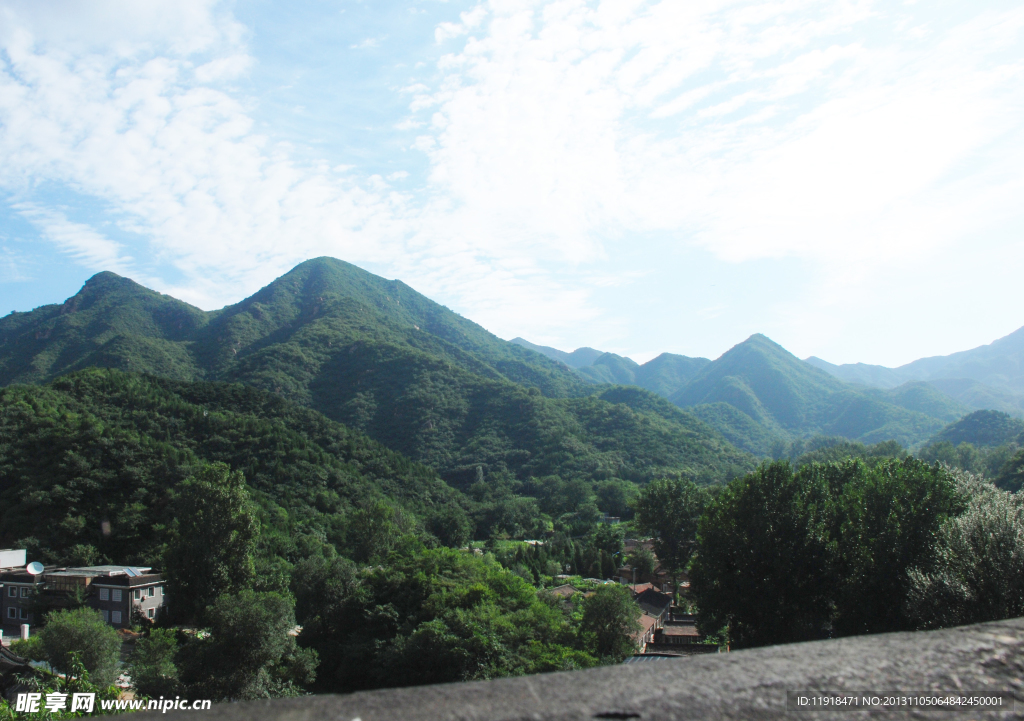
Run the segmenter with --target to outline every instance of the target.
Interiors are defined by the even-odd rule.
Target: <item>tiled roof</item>
[[[578,590],[571,585],[566,584],[548,589],[549,592],[555,595],[567,598],[578,592]]]

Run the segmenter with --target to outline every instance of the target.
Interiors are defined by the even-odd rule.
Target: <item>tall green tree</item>
[[[654,536],[654,547],[660,563],[674,574],[686,569],[696,548],[698,523],[704,510],[710,501],[710,494],[691,480],[679,477],[654,480],[643,488],[633,503],[635,514],[634,524],[639,532]]]
[[[192,695],[201,695],[220,700],[242,700],[300,695],[305,687],[315,680],[317,653],[312,650],[298,648],[293,633],[295,629],[294,603],[291,598],[274,592],[259,593],[246,590],[239,593],[221,595],[205,613],[209,635],[205,638],[195,638],[182,649],[178,657],[182,681]]]
[[[932,554],[938,531],[946,519],[963,511],[965,499],[957,491],[949,474],[939,466],[931,466],[912,457],[902,460],[890,460],[873,467],[865,467],[857,463],[847,466],[856,470],[852,481],[844,485],[839,502],[842,521],[838,541],[841,557],[841,571],[836,600],[835,633],[841,635],[889,632],[913,628],[914,624],[903,602],[911,587],[910,570],[925,564]]]
[[[151,629],[148,635],[138,640],[128,660],[127,668],[132,684],[138,695],[154,698],[160,696],[171,697],[178,693],[181,687],[174,659],[178,649],[175,630],[169,629]]]
[[[579,632],[584,647],[590,649],[602,660],[618,663],[636,650],[636,637],[642,628],[639,618],[642,612],[626,587],[615,584],[608,584],[600,587],[590,596],[584,600]]]
[[[387,564],[356,573],[351,564],[341,561],[301,564],[297,570],[300,617],[304,620],[300,643],[318,651],[322,660],[315,689],[319,692],[343,692],[379,687],[481,679],[595,665],[596,658],[578,645],[575,630],[556,602],[546,602],[531,585],[491,560],[443,548],[393,555]]]
[[[241,591],[252,584],[255,568],[255,553],[260,531],[260,525],[254,504],[250,500],[242,473],[238,471],[232,472],[226,464],[218,463],[200,465],[191,476],[179,485],[174,503],[175,518],[165,560],[172,614],[179,620],[195,620],[221,593]]]
[[[55,668],[67,674],[71,673],[77,659],[90,675],[94,683],[103,686],[111,685],[117,677],[121,646],[121,640],[115,629],[103,621],[99,611],[85,607],[76,609],[56,611],[48,616],[46,625],[39,631],[39,642],[46,660]]]
[[[657,563],[654,554],[649,550],[641,546],[636,548],[627,558],[627,562],[635,572],[634,580],[641,583],[650,581],[653,576]]]
[[[984,481],[967,473],[955,473],[958,487],[969,500],[968,508],[961,515],[947,518],[939,529],[934,549],[928,561],[909,573],[911,586],[904,603],[905,613],[914,619],[918,628],[934,628],[1013,618],[1024,615],[1024,505],[1019,496],[996,488]]]
[[[996,486],[1015,493],[1021,490],[1024,485],[1024,449],[1021,449],[1012,456],[1000,469],[995,479]]]
[[[834,525],[834,509],[827,486],[820,474],[795,476],[787,461],[768,462],[743,478],[735,479],[708,508],[699,525],[697,551],[691,570],[692,591],[698,608],[698,625],[709,634],[728,626],[730,642],[740,647],[809,640],[830,635],[837,561],[831,530]]]

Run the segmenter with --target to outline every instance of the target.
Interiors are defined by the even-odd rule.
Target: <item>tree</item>
[[[654,554],[649,550],[639,545],[628,557],[627,561],[635,572],[635,581],[642,583],[652,578],[656,567],[656,560]]]
[[[358,510],[352,514],[348,536],[349,544],[354,559],[361,562],[371,562],[383,560],[398,544],[403,535],[411,533],[414,528],[414,520],[401,508],[383,500],[379,500]]]
[[[831,530],[835,525],[827,480],[818,472],[795,477],[787,461],[764,463],[756,471],[731,482],[723,493],[709,506],[699,524],[696,555],[691,568],[691,591],[698,607],[698,626],[706,633],[715,633],[727,625],[731,642],[740,647],[808,640],[829,636],[836,579],[836,558]]]
[[[588,598],[584,600],[579,632],[583,648],[590,650],[605,662],[619,662],[636,649],[636,636],[642,629],[639,619],[641,611],[626,587],[615,584],[607,584],[600,587]]]
[[[71,673],[76,656],[96,684],[103,686],[112,684],[117,676],[121,645],[119,634],[108,624],[104,622],[99,612],[90,608],[55,611],[49,615],[46,624],[38,634],[45,658],[53,667],[67,674]]]
[[[598,549],[612,556],[621,552],[623,547],[623,540],[624,534],[621,525],[602,524],[595,530],[593,544]]]
[[[702,513],[710,501],[709,493],[691,480],[677,477],[653,481],[641,490],[634,503],[636,517],[634,522],[638,530],[654,537],[654,547],[660,563],[674,575],[685,570],[695,550],[698,524]]]
[[[1001,467],[996,477],[995,482],[998,487],[1016,493],[1024,486],[1024,449],[1021,449]]]
[[[247,590],[238,593],[221,595],[205,613],[210,637],[194,639],[183,647],[180,655],[181,679],[193,695],[203,694],[216,699],[241,700],[298,695],[303,687],[314,682],[317,659],[316,651],[298,648],[293,633],[295,626],[294,605],[290,598],[274,592],[259,593]]]
[[[200,465],[192,476],[179,485],[174,503],[175,520],[166,556],[166,568],[172,613],[180,620],[195,620],[220,594],[249,587],[253,581],[255,564],[254,558],[260,527],[255,508],[251,502],[241,472],[231,472],[226,464],[218,463]]]
[[[473,527],[465,511],[455,503],[450,503],[438,508],[427,517],[426,528],[432,534],[445,546],[456,548],[460,548],[466,545],[470,539]]]
[[[392,554],[388,564],[356,573],[347,562],[300,565],[299,603],[304,621],[299,643],[319,651],[321,661],[316,692],[344,692],[377,687],[482,679],[594,665],[596,659],[575,649],[577,635],[557,604],[544,601],[533,586],[489,559],[440,547],[406,555]]]
[[[148,635],[138,640],[129,658],[127,667],[133,686],[139,695],[153,698],[161,696],[170,697],[180,692],[181,685],[178,676],[178,669],[173,661],[178,647],[174,631],[170,629],[152,629]]]
[[[915,621],[917,628],[936,628],[1012,618],[1024,615],[1024,505],[1016,496],[967,473],[957,471],[954,476],[959,491],[970,498],[968,509],[960,515],[946,519],[939,530],[933,552],[927,562],[909,572],[910,587],[905,604],[905,613]]]
[[[913,620],[906,614],[904,602],[911,585],[909,570],[925,563],[932,552],[938,531],[946,519],[963,511],[965,499],[956,489],[949,474],[938,465],[932,466],[913,458],[890,460],[869,469],[857,463],[846,464],[852,479],[842,487],[838,510],[842,521],[838,539],[841,556],[840,582],[836,587],[835,633],[839,635],[889,632],[914,628]]]
[[[912,458],[884,460],[869,466],[859,460],[809,464],[794,474],[786,462],[766,464],[744,478],[733,481],[707,511],[700,524],[697,552],[690,577],[698,611],[698,626],[712,634],[727,625],[731,642],[741,647],[815,639],[829,636],[892,631],[914,627],[904,604],[911,587],[911,570],[928,560],[943,521],[962,512],[965,500],[944,470]]]

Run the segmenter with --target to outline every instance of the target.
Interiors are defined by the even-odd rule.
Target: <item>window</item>
[[[149,597],[153,597],[155,594],[155,588],[151,586],[148,590],[148,593]]]
[[[30,594],[30,590],[32,590],[28,587],[22,587],[21,590],[21,594],[20,594],[22,598],[28,598]]]
[[[110,620],[110,612],[107,610],[102,610],[102,615],[104,623],[105,622],[109,622]]]
[[[108,601],[110,596],[110,591],[106,588],[99,588],[99,599],[102,601]]]
[[[17,616],[17,609],[13,607],[8,607],[8,618],[15,619]]]
[[[112,600],[119,603],[122,599],[122,591],[119,589],[114,589],[112,592]]]
[[[113,611],[111,615],[111,622],[114,624],[121,624],[121,616],[122,615],[120,611]]]
[[[12,597],[17,597],[18,595],[18,588],[13,586],[12,585],[9,589],[9,596]]]
[[[148,618],[153,619],[155,614],[155,609],[153,608],[149,608],[147,613],[148,617]]]
[[[26,609],[22,608],[23,609],[19,609],[19,614],[20,620],[27,620],[29,615]]]
[[[134,599],[136,600],[140,600],[141,596],[141,590],[137,588],[134,592]]]
[[[162,586],[157,588],[158,592],[161,595],[163,595],[163,588]]]

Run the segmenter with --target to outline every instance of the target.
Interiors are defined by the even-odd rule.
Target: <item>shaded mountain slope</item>
[[[591,365],[578,368],[579,373],[593,383],[606,383],[628,385],[637,385],[637,373],[641,366],[631,359],[612,353],[604,353],[596,359]]]
[[[588,347],[582,347],[570,352],[561,351],[552,347],[536,345],[518,336],[509,342],[534,351],[565,364],[573,368],[579,368],[591,365],[604,352]]]
[[[195,340],[216,314],[206,312],[112,273],[102,272],[90,278],[79,292],[64,303],[44,306],[27,313],[12,313],[0,319],[0,385],[43,382],[65,373],[92,365],[137,370],[182,379],[202,378],[208,371],[197,363],[194,353]]]
[[[882,389],[870,388],[861,390],[866,395],[905,409],[922,413],[930,417],[949,422],[962,418],[973,409],[955,400],[929,383],[918,381],[911,381],[892,389]]]
[[[389,496],[423,516],[438,506],[467,502],[433,471],[311,410],[250,387],[219,383],[174,381],[116,371],[92,369],[65,376],[45,386],[14,386],[0,390],[0,546],[23,542],[48,559],[51,550],[81,547],[78,552],[125,563],[150,562],[159,557],[169,513],[170,492],[201,461],[220,461],[243,472],[261,508],[262,525],[284,545],[274,551],[296,562],[303,554],[296,543],[345,542],[345,514],[367,501]],[[109,533],[102,533],[103,521],[109,522]]]
[[[545,346],[538,346],[519,337],[510,342],[541,353],[550,358],[560,361],[577,370],[578,374],[590,383],[603,384],[635,385],[667,398],[679,390],[711,361],[705,358],[694,358],[665,352],[644,364],[638,364],[629,358],[584,347],[569,353]]]
[[[738,435],[746,424],[738,423],[734,415],[706,410],[697,414],[743,448],[763,448],[770,437],[789,438],[818,434],[835,435],[870,443],[893,439],[907,445],[921,441],[942,428],[953,406],[932,395],[928,389],[908,388],[895,392],[869,394],[861,391],[800,360],[763,335],[756,334],[704,367],[689,384],[669,399],[678,405],[688,407],[725,403],[742,412],[760,426],[764,432],[741,440]],[[939,408],[944,417],[933,417],[916,408],[901,407],[902,403],[932,410]]]
[[[93,365],[143,371],[175,379],[199,378],[245,383],[312,408],[434,468],[455,484],[474,479],[480,474],[558,474],[577,478],[599,472],[643,481],[656,473],[684,470],[706,480],[726,479],[735,467],[748,466],[753,461],[691,415],[669,420],[585,396],[596,391],[571,369],[534,351],[502,340],[397,281],[388,281],[332,258],[305,262],[242,302],[208,314],[109,273],[99,274],[63,306],[50,306],[0,320],[0,381],[39,383],[71,368]],[[624,425],[619,435],[598,419],[618,413]]]
[[[944,441],[950,442],[955,446],[965,442],[981,447],[994,447],[1011,443],[1024,444],[1024,421],[998,411],[982,410],[970,414],[942,429],[931,441],[932,443]]]
[[[636,373],[636,384],[661,396],[667,398],[679,390],[695,377],[699,371],[712,362],[708,359],[700,357],[691,357],[668,353],[664,353],[640,366]]]
[[[1024,417],[1024,395],[1010,392],[992,387],[971,379],[961,378],[959,379],[933,379],[927,382],[944,394],[956,400],[972,410],[995,410],[1019,417]]]
[[[997,391],[1007,392],[1015,396],[1024,394],[1024,327],[990,344],[944,356],[923,358],[896,368],[857,363],[851,364],[835,365],[814,357],[808,358],[806,362],[845,381],[886,388],[891,388],[908,381],[932,381],[956,379],[970,379]]]

